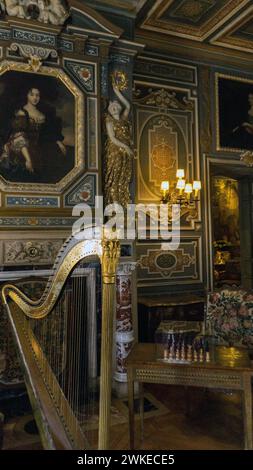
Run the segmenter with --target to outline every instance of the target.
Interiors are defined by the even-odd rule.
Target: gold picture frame
[[[74,102],[74,158],[74,165],[72,169],[58,181],[53,183],[49,183],[45,182],[41,183],[8,181],[0,174],[0,190],[4,193],[29,193],[30,195],[43,193],[43,195],[61,195],[66,187],[82,172],[85,166],[84,162],[85,154],[85,141],[84,137],[85,115],[85,98],[83,93],[62,69],[51,67],[41,65],[36,71],[33,67],[31,63],[20,63],[5,60],[0,65],[0,80],[6,73],[11,71],[26,74],[32,74],[41,77],[52,77],[60,81],[73,96]]]

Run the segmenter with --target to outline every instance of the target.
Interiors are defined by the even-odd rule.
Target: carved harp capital
[[[102,271],[103,281],[106,284],[113,284],[115,281],[115,277],[117,265],[120,257],[120,244],[118,240],[102,240],[102,246],[103,252],[101,258]]]

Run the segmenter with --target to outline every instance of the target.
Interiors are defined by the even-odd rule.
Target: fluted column
[[[118,382],[127,382],[127,373],[125,365],[125,361],[132,347],[134,339],[132,311],[132,273],[135,268],[135,262],[125,262],[118,265],[116,280],[116,369],[114,373],[114,379]]]
[[[103,283],[102,294],[102,328],[101,351],[100,398],[99,411],[99,434],[98,449],[103,450],[109,449],[110,437],[110,418],[111,396],[112,372],[112,353],[113,331],[113,325],[115,302],[115,277],[116,269],[120,253],[120,246],[118,241],[114,240],[105,240],[103,243],[103,253],[101,261],[102,267],[102,279]]]

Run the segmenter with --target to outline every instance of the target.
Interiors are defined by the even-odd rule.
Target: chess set
[[[164,321],[160,323],[155,335],[155,341],[157,345],[157,357],[159,361],[171,363],[190,363],[195,362],[197,363],[210,362],[210,355],[208,339],[203,330],[203,326],[198,322]]]
[[[209,345],[207,340],[203,338],[194,340],[193,344],[185,344],[184,340],[183,342],[178,341],[177,344],[173,336],[171,343],[167,345],[163,345],[163,357],[160,357],[159,360],[170,363],[188,363],[197,362],[201,363],[206,362],[210,362],[210,358]]]

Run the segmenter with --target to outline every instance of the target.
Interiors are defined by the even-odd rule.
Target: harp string
[[[96,426],[98,422],[97,416],[98,402],[96,365],[97,359],[95,355],[94,345],[97,341],[96,334],[96,318],[91,316],[91,302],[92,296],[87,288],[86,276],[82,274],[83,266],[76,268],[67,282],[62,294],[54,308],[47,317],[38,320],[19,315],[23,329],[26,333],[38,363],[41,372],[60,415],[72,435],[73,441],[78,442],[78,437],[80,433],[80,424],[87,440],[92,447],[96,446],[97,433]]]

